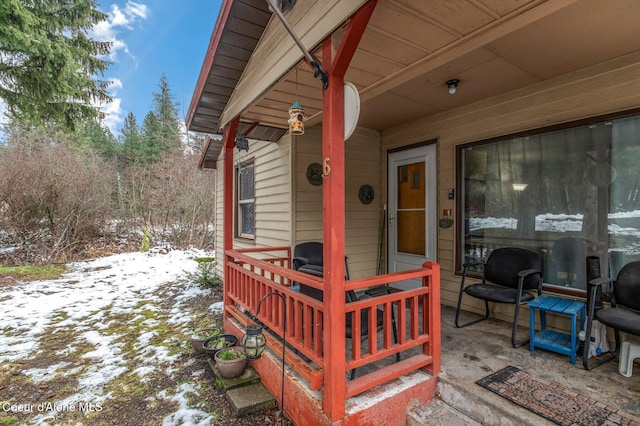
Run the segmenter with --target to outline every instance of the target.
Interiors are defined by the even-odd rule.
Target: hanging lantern
[[[266,340],[262,332],[262,327],[255,325],[248,325],[246,328],[246,333],[242,340],[242,346],[245,352],[246,358],[251,360],[255,360],[260,358],[266,347]]]
[[[303,108],[298,101],[295,101],[289,109],[289,113],[290,117],[288,121],[289,125],[289,133],[292,135],[300,135],[304,134],[304,126],[303,122],[305,118],[304,112]]]

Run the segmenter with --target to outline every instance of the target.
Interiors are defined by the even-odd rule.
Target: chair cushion
[[[464,292],[473,297],[492,302],[499,303],[508,303],[515,304],[517,299],[518,291],[517,289],[510,288],[489,284],[474,284],[465,288]],[[521,298],[521,302],[526,302],[534,299],[534,295],[527,292],[523,292]]]
[[[635,335],[640,336],[640,313],[624,309],[616,308],[606,308],[597,311],[595,316],[597,320],[606,325],[618,330]]]
[[[305,264],[298,269],[299,272],[301,272],[318,277],[323,277],[323,266],[319,265]]]

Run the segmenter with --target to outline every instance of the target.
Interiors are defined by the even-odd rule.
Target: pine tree
[[[106,160],[113,159],[117,157],[118,146],[115,138],[111,132],[107,127],[103,126],[96,120],[88,120],[81,124],[75,136],[80,146],[87,146]]]
[[[88,35],[88,31],[98,23],[106,19],[106,15],[99,11],[94,0],[43,0],[35,1],[13,0],[1,0],[0,5],[0,99],[4,99],[11,117],[23,119],[34,124],[55,123],[73,129],[82,120],[99,116],[99,111],[93,104],[111,99],[106,91],[109,83],[98,79],[109,63],[101,57],[109,53],[110,43],[93,40]]]
[[[153,93],[153,106],[152,111],[155,115],[158,121],[157,136],[165,147],[164,151],[180,146],[180,134],[181,122],[178,113],[178,109],[179,104],[174,101],[174,97],[171,90],[165,74],[162,74],[159,84],[159,93]]]
[[[129,112],[125,118],[123,126],[121,130],[121,134],[120,138],[122,155],[121,156],[124,163],[134,163],[140,160],[142,148],[142,137],[135,117],[133,113]]]
[[[159,160],[163,152],[167,151],[168,147],[163,136],[163,132],[165,129],[162,122],[156,113],[149,111],[145,117],[142,126],[142,132],[141,161],[148,163],[155,163]]]
[[[146,158],[150,161],[159,161],[161,153],[180,147],[181,120],[178,116],[178,103],[174,101],[173,95],[165,74],[162,74],[158,86],[159,92],[153,94],[153,102],[151,110],[145,117],[142,126],[142,131],[145,140],[146,154]]]

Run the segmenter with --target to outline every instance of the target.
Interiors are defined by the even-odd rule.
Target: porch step
[[[227,398],[234,409],[237,415],[243,415],[268,410],[276,407],[276,400],[263,384],[260,383],[233,389],[227,392]]]
[[[438,426],[480,426],[481,424],[439,399],[433,399],[428,405],[416,408],[410,411],[407,416],[406,426],[421,426],[425,425]]]
[[[215,374],[217,386],[225,392],[228,400],[237,415],[243,415],[271,409],[276,407],[276,401],[274,397],[260,381],[260,377],[252,367],[247,367],[244,373],[239,377],[232,379],[225,379],[220,376],[213,360],[209,359],[207,361],[210,367]]]
[[[446,372],[441,372],[438,378],[437,395],[439,399],[456,413],[466,417],[474,424],[486,424],[506,426],[534,425],[539,426],[554,425],[550,421],[510,402],[506,399],[492,393],[473,383],[458,381],[447,376]],[[448,423],[415,423],[415,425],[436,425]]]

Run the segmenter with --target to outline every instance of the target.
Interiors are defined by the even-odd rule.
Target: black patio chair
[[[583,353],[583,367],[589,371],[589,347],[591,342],[590,338],[594,319],[614,330],[615,342],[615,348],[606,356],[596,361],[593,368],[618,357],[621,345],[620,332],[640,336],[640,261],[635,261],[627,264],[620,270],[615,281],[608,277],[592,279],[588,284],[588,303],[585,345]],[[601,290],[603,285],[608,285],[610,282],[613,287],[610,307],[605,308],[598,294]]]
[[[527,249],[508,247],[510,248],[499,248],[492,251],[485,263],[477,262],[466,263],[464,266],[455,318],[455,324],[457,328],[462,328],[489,318],[489,302],[508,304],[513,304],[515,308],[511,341],[513,348],[521,347],[529,342],[528,338],[521,342],[516,342],[516,336],[520,306],[532,300],[541,294],[542,288],[542,261],[540,255]],[[485,304],[485,315],[461,325],[459,321],[463,294],[483,300]],[[468,267],[484,265],[482,282],[465,286]],[[533,294],[526,290],[537,290],[537,295]]]
[[[294,270],[318,277],[323,277],[323,247],[322,243],[316,242],[308,242],[297,245],[294,249],[294,257],[292,261]],[[368,338],[369,326],[369,318],[368,309],[361,310],[360,327],[360,335],[363,340]],[[298,282],[300,289],[300,293],[307,295],[321,301],[323,300],[323,291]],[[370,296],[364,295],[359,298],[354,290],[350,290],[345,293],[346,303],[349,303],[369,298]],[[353,339],[353,323],[352,314],[347,314],[345,335],[347,339]],[[376,318],[376,327],[377,331],[381,331],[384,326],[384,311],[378,307]],[[397,327],[394,310],[391,313],[394,342],[398,343]],[[345,278],[350,280],[347,258],[345,255]],[[356,373],[356,369],[352,369],[349,377],[354,380]],[[396,361],[401,361],[399,352],[396,356]]]

